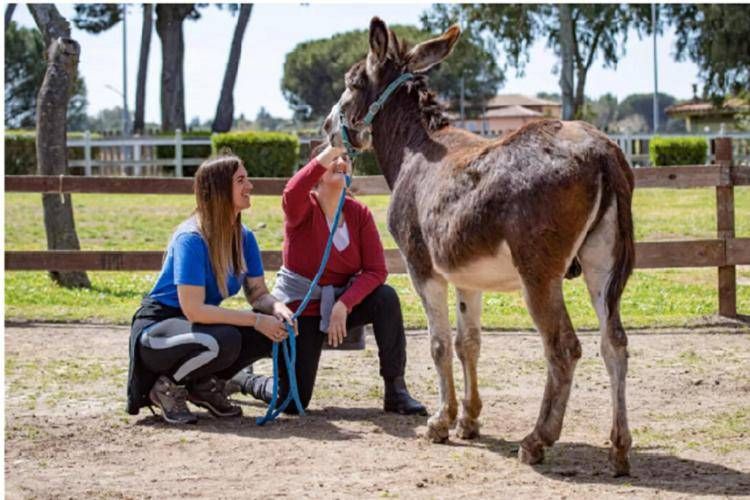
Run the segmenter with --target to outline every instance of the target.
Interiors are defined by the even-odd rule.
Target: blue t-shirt
[[[168,246],[165,260],[156,283],[149,296],[163,304],[180,308],[177,291],[177,285],[188,285],[203,286],[205,290],[205,304],[219,305],[223,299],[220,293],[211,264],[207,244],[197,229],[195,218],[191,218],[180,225],[175,232]],[[237,294],[246,278],[263,276],[263,267],[259,248],[253,233],[243,225],[242,230],[242,244],[247,271],[240,277],[229,273],[227,277],[227,287],[229,296]]]

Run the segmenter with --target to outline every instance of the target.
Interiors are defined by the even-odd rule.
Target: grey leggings
[[[195,324],[182,317],[175,317],[158,322],[145,329],[141,335],[138,348],[141,359],[148,370],[160,375],[168,376],[178,383],[183,381],[194,382],[214,375],[221,379],[229,379],[244,366],[270,354],[271,341],[252,328],[220,324]]]

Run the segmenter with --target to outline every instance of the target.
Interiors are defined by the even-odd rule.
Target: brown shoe
[[[155,383],[149,393],[149,398],[153,404],[157,406],[161,409],[164,420],[171,424],[193,424],[197,422],[197,417],[188,408],[186,403],[187,391],[185,387],[178,385],[173,382],[166,376],[160,376]]]
[[[242,409],[238,406],[231,404],[227,398],[224,391],[225,382],[214,377],[211,377],[200,382],[190,385],[188,393],[188,400],[192,403],[207,410],[216,417],[236,417],[242,415]]]

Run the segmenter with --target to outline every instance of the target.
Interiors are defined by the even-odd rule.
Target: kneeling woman
[[[283,265],[272,294],[296,310],[319,266],[330,232],[334,231],[333,245],[326,269],[311,301],[298,320],[296,375],[301,402],[305,408],[311,399],[322,347],[326,337],[330,345],[336,346],[341,343],[348,329],[372,323],[378,349],[381,375],[385,384],[384,410],[390,412],[427,415],[425,407],[410,396],[405,386],[406,342],[400,302],[394,289],[385,284],[387,272],[382,244],[372,214],[366,206],[351,198],[346,198],[338,227],[331,228],[341,194],[345,187],[345,174],[350,172],[350,163],[341,157],[343,150],[328,146],[294,175],[285,188],[282,201],[285,217],[285,236],[283,246]],[[259,375],[240,375],[237,381],[241,383],[243,391],[268,402],[272,395],[272,379]],[[286,393],[288,386],[285,369],[281,368],[280,391]],[[287,412],[296,413],[295,405],[289,405]]]
[[[166,422],[178,424],[196,422],[197,418],[187,407],[186,400],[207,409],[216,417],[241,416],[242,409],[229,403],[224,394],[224,382],[249,363],[269,355],[273,342],[280,342],[288,335],[282,321],[291,319],[292,311],[269,294],[265,283],[260,252],[253,233],[241,224],[241,211],[250,207],[251,184],[241,160],[234,156],[225,156],[203,162],[195,176],[196,208],[194,214],[177,228],[169,243],[162,269],[155,285],[134,315],[131,332],[127,411],[134,415],[144,406],[158,405]],[[244,286],[246,298],[256,311],[220,308],[222,300],[237,293]]]

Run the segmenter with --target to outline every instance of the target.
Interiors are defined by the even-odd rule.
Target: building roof
[[[501,94],[491,98],[488,102],[486,107],[490,108],[512,106],[561,106],[561,103],[544,99],[518,94]]]
[[[542,113],[529,109],[520,105],[511,105],[505,107],[490,109],[487,110],[486,116],[489,118],[494,118],[525,117],[544,117]]]
[[[741,111],[750,111],[750,102],[739,98],[728,98],[721,107],[715,107],[712,102],[698,101],[693,101],[685,103],[673,105],[666,108],[666,114],[675,117],[702,115],[719,115],[734,114]]]

